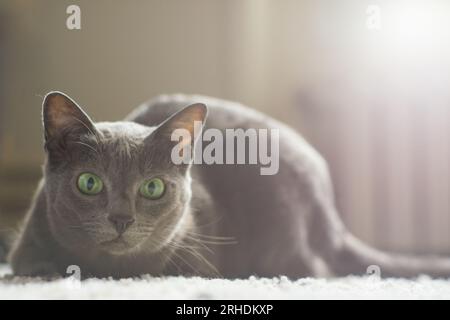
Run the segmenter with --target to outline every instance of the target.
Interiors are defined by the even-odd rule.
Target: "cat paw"
[[[21,266],[16,266],[13,270],[15,276],[39,278],[43,280],[52,280],[56,279],[61,278],[61,274],[57,270],[56,266],[51,263],[47,262],[35,262],[31,263]]]
[[[1,243],[0,241],[0,263],[6,262],[6,250]]]

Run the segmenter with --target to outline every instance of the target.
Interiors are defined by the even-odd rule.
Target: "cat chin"
[[[103,242],[99,244],[100,248],[104,251],[112,255],[116,255],[117,256],[130,254],[135,252],[138,251],[139,245],[135,245],[131,244],[122,238],[117,238],[112,240]]]

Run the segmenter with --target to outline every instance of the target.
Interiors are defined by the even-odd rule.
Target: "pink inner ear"
[[[86,120],[81,110],[67,97],[59,94],[55,94],[48,97],[46,103],[46,120],[47,118],[46,128],[47,132],[51,135],[64,128],[73,125],[80,125],[80,121],[82,124]]]
[[[186,121],[185,119],[181,119],[181,120],[176,121],[170,126],[174,129],[184,129],[188,131],[192,135],[194,132],[194,120],[188,119],[192,121]]]
[[[184,136],[182,137],[180,142],[179,143],[180,147],[184,148],[186,146],[191,144],[192,142],[193,131],[188,130],[190,134],[186,136]]]
[[[195,123],[197,122],[203,123],[205,115],[205,109],[199,105],[192,105],[187,108],[179,114],[179,118],[174,121],[171,125],[172,128],[182,128],[188,130],[193,138],[195,133]]]
[[[61,109],[55,108],[56,109],[52,111],[50,116],[54,126],[57,127],[62,127],[68,125],[70,121],[71,114],[68,114],[67,110],[66,109],[64,113]]]
[[[56,131],[59,128],[61,128],[67,125],[69,120],[67,113],[69,112],[69,108],[67,104],[68,103],[64,97],[57,95],[56,96],[48,97],[48,101],[46,102],[47,108],[46,113],[47,111],[47,118],[49,122],[47,129],[52,133],[52,131]]]

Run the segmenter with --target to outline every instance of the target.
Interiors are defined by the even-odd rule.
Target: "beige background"
[[[61,90],[72,96],[97,120],[119,120],[138,104],[157,94],[178,92],[203,94],[240,101],[286,122],[302,132],[329,161],[335,183],[338,205],[347,224],[360,237],[379,247],[402,251],[450,253],[449,170],[449,77],[450,73],[449,32],[450,8],[445,1],[371,1],[349,0],[338,1],[262,0],[96,1],[5,0],[0,3],[1,50],[0,101],[0,207],[3,215],[16,216],[28,202],[43,160],[40,115],[41,98],[50,90]],[[82,14],[82,30],[71,31],[65,27],[66,9],[69,4],[79,4]],[[382,10],[382,30],[370,30],[366,26],[368,4],[377,4]]]

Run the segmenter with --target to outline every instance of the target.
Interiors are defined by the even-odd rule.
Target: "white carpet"
[[[66,279],[46,282],[17,283],[6,281],[0,281],[0,299],[450,299],[450,280],[433,280],[426,277],[420,277],[415,280],[393,279],[382,280],[372,277],[350,277],[326,280],[308,278],[291,281],[284,277],[269,279],[259,279],[252,277],[245,280],[226,280],[176,277],[166,278],[156,278],[145,276],[139,279],[127,279],[118,281],[94,279],[81,282],[70,279]],[[9,269],[3,265],[0,269],[0,276],[9,273]]]

